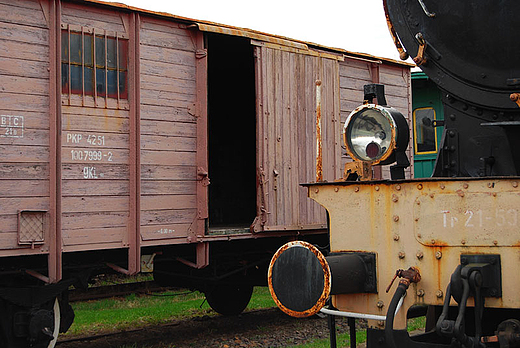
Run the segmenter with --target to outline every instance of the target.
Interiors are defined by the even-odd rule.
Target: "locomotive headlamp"
[[[370,162],[371,165],[380,164],[388,164],[393,163],[396,159],[394,154],[397,149],[405,149],[408,143],[409,131],[406,120],[403,115],[393,108],[372,104],[364,104],[355,109],[347,118],[344,128],[344,140],[347,151],[351,158],[358,161]]]

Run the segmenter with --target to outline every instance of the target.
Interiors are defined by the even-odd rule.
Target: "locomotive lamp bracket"
[[[364,86],[364,103],[352,111],[347,118],[343,130],[343,136],[347,155],[353,159],[354,163],[346,163],[343,179],[348,181],[357,179],[366,180],[372,179],[372,166],[379,165],[387,165],[397,162],[391,169],[391,179],[405,179],[404,171],[410,164],[405,152],[409,142],[409,129],[408,124],[404,116],[394,108],[387,106],[383,84],[369,84]],[[377,99],[377,104],[373,104],[373,99]]]

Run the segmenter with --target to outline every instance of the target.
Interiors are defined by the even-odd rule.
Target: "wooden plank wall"
[[[49,197],[49,63],[49,30],[44,13],[38,1],[13,2],[8,0],[0,0],[0,75],[0,190],[2,194],[0,200],[0,245],[2,249],[2,255],[8,255],[18,247],[17,238],[17,215],[19,210],[35,210],[46,211],[50,210]],[[48,252],[49,248],[47,244],[40,248],[32,249],[28,248],[16,250],[16,254],[23,254]],[[49,240],[48,229],[45,240]]]
[[[186,238],[189,229],[196,217],[196,184],[197,118],[193,116],[196,93],[196,78],[195,44],[188,29],[181,28],[179,23],[143,18],[140,30],[141,125],[141,233],[143,246],[171,243],[174,238]]]
[[[258,85],[260,89],[257,94],[261,104],[260,128],[262,133],[259,137],[263,143],[260,156],[266,180],[267,204],[268,216],[264,230],[279,230],[313,228],[321,228],[326,223],[325,210],[307,197],[307,190],[298,184],[316,181],[316,79],[322,80],[323,176],[324,180],[334,180],[340,174],[339,151],[340,141],[338,127],[339,116],[338,73],[338,64],[336,60],[259,46],[257,53],[261,81]]]
[[[129,154],[131,145],[129,140],[130,126],[128,101],[122,101],[119,109],[116,104],[105,107],[104,101],[98,103],[97,107],[89,100],[84,104],[90,106],[68,105],[68,101],[63,98],[61,119],[62,125],[61,150],[62,172],[62,231],[64,251],[88,250],[102,248],[116,248],[128,245],[129,240],[130,198]],[[124,14],[95,7],[86,8],[78,4],[63,2],[62,7],[62,24],[67,24],[123,33],[129,30],[124,24]],[[86,99],[93,99],[90,95]]]
[[[341,133],[347,117],[355,108],[363,103],[364,94],[363,85],[377,82],[385,85],[385,93],[388,105],[392,106],[401,112],[411,125],[411,109],[410,70],[408,67],[396,66],[385,63],[379,64],[377,69],[373,69],[374,63],[346,57],[344,61],[340,63],[339,73],[340,75]],[[351,160],[346,154],[342,138],[342,167],[346,163]],[[390,171],[389,166],[383,166],[382,170],[383,178],[390,179]],[[410,178],[413,172],[410,167],[405,170],[405,177]],[[408,158],[412,163],[413,157],[408,150]],[[373,75],[378,71],[378,76]]]

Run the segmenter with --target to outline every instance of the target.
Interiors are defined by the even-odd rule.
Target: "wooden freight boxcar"
[[[363,84],[374,82],[385,83],[389,103],[408,115],[411,107],[409,65],[368,55],[348,52],[248,30],[94,1],[26,0],[0,2],[0,221],[0,339],[10,347],[24,346],[30,342],[53,346],[59,331],[65,331],[74,319],[65,294],[70,285],[86,286],[90,277],[109,268],[129,275],[153,268],[156,279],[167,284],[197,288],[205,292],[212,307],[222,313],[239,313],[248,303],[253,286],[266,284],[266,267],[273,252],[288,239],[301,238],[327,246],[325,210],[308,198],[300,183],[316,181],[317,174],[330,181],[340,176],[346,159],[341,144],[342,125],[347,115],[363,99]],[[321,122],[321,138],[316,136],[317,113]],[[317,143],[323,151],[317,156]]]

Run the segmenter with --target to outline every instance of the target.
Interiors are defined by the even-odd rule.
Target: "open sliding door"
[[[300,186],[301,183],[317,181],[317,157],[321,157],[323,180],[331,181],[341,176],[341,133],[339,95],[339,61],[343,57],[320,52],[290,48],[266,43],[254,42],[256,62],[257,128],[257,156],[258,184],[257,217],[253,226],[255,231],[309,230],[326,228],[326,214],[324,209],[316,203],[307,198],[307,189]],[[321,139],[322,151],[321,156],[317,156],[316,120],[318,103],[321,110]],[[321,96],[317,98],[318,88]]]

